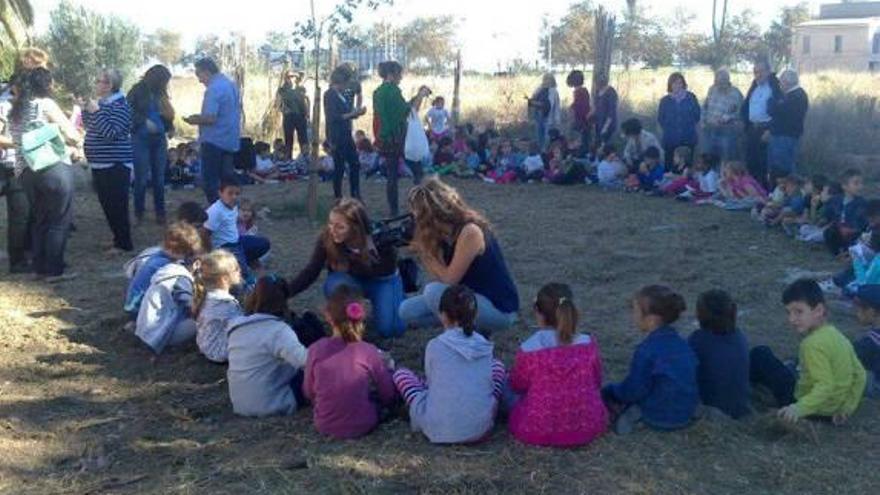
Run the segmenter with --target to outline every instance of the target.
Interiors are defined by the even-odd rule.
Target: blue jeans
[[[33,223],[31,227],[31,244],[33,269],[38,275],[54,276],[63,275],[65,268],[64,256],[71,224],[73,220],[74,174],[72,165],[60,163],[36,172],[26,168],[21,177],[22,182],[28,194],[32,210]]]
[[[165,174],[167,163],[167,140],[164,134],[148,134],[139,132],[132,135],[134,178],[134,206],[136,218],[142,219],[145,209],[145,199],[147,180],[151,177],[154,205],[154,211],[157,217],[165,217],[165,202],[164,198]]]
[[[221,178],[232,176],[234,173],[234,152],[228,151],[220,148],[210,143],[201,143],[200,148],[202,172],[202,181],[203,189],[209,204],[215,203],[219,196],[219,189]]]
[[[400,318],[408,325],[417,327],[440,326],[440,301],[443,294],[449,285],[438,282],[432,282],[425,286],[422,293],[407,299],[400,305],[399,312]],[[516,318],[516,313],[505,313],[498,310],[490,300],[477,292],[477,310],[476,326],[477,330],[488,333],[509,328],[514,322]]]
[[[773,178],[788,175],[796,171],[796,157],[799,143],[799,139],[786,136],[779,136],[771,135],[767,149],[767,154],[768,172]]]
[[[246,287],[250,287],[254,285],[255,281],[254,277],[250,270],[249,265],[263,256],[270,250],[270,243],[268,239],[262,237],[249,235],[241,235],[238,243],[231,243],[220,246],[227,250],[235,256],[239,264],[242,277]]]
[[[328,297],[341,286],[349,286],[361,290],[372,305],[372,318],[375,329],[384,337],[398,337],[403,335],[405,328],[404,322],[398,314],[398,308],[404,300],[403,285],[401,277],[398,273],[384,277],[366,278],[356,277],[344,272],[334,272],[330,271],[323,287],[324,297]]]
[[[548,127],[546,119],[542,118],[535,118],[536,132],[536,141],[538,145],[540,150],[543,151],[547,143]]]
[[[730,160],[735,160],[739,158],[738,141],[738,137],[739,131],[734,127],[707,127],[704,132],[704,152],[711,153],[717,156],[722,162]]]

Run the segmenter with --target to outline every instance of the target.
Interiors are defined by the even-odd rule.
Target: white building
[[[880,2],[854,2],[837,4],[821,5],[819,18],[795,26],[792,47],[793,63],[799,72],[812,72],[824,70],[871,71],[880,72]]]

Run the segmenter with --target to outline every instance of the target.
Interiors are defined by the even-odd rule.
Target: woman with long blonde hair
[[[440,299],[448,286],[458,284],[465,285],[475,292],[478,305],[476,328],[483,332],[506,329],[514,322],[519,306],[518,292],[504,259],[502,251],[487,220],[464,201],[456,190],[438,179],[432,178],[413,188],[409,193],[408,202],[415,221],[415,232],[411,247],[418,255],[425,269],[436,278],[435,282],[427,284],[422,293],[404,301],[399,310],[400,316],[410,326],[424,326],[439,325]]]
[[[376,245],[370,235],[370,221],[364,206],[359,200],[347,198],[339,201],[330,211],[327,224],[321,232],[314,248],[310,261],[288,284],[288,297],[293,297],[309,288],[326,267],[328,274],[322,290],[326,299],[342,286],[354,287],[365,294],[372,306],[373,326],[384,337],[401,336],[405,327],[398,315],[398,309],[404,298],[402,280],[397,270],[397,249],[392,245]]]

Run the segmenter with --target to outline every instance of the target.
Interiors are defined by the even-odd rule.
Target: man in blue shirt
[[[211,58],[203,58],[195,62],[196,75],[200,82],[206,86],[201,113],[184,118],[185,123],[199,126],[199,136],[202,168],[203,188],[209,204],[215,202],[219,196],[219,186],[221,177],[233,175],[233,166],[234,154],[239,150],[241,134],[241,112],[239,91],[234,82],[221,73],[216,63]]]

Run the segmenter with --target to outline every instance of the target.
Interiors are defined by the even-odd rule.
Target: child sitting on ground
[[[194,338],[196,334],[193,307],[194,280],[185,257],[179,257],[186,251],[192,253],[191,246],[200,246],[200,238],[193,227],[176,222],[169,229],[166,239],[166,249],[156,257],[168,256],[169,261],[156,270],[150,281],[149,288],[144,292],[138,312],[135,327],[135,334],[157,354],[161,353],[166,346],[175,346],[183,344]],[[174,246],[169,242],[178,237],[182,241],[179,246]],[[141,271],[147,270],[148,266],[144,266]]]
[[[596,177],[598,185],[607,188],[618,188],[623,186],[625,178],[627,174],[627,169],[623,161],[619,159],[615,146],[609,143],[603,146],[601,152],[602,157],[596,168]]]
[[[657,188],[668,195],[667,187],[674,183],[679,183],[688,184],[691,180],[693,173],[692,167],[693,157],[693,153],[691,148],[686,146],[680,146],[674,149],[672,166],[664,173],[662,178],[657,184]]]
[[[240,236],[253,236],[258,235],[259,230],[256,223],[257,217],[254,204],[249,199],[243,198],[239,201],[239,212],[237,224],[238,230]]]
[[[778,359],[767,346],[758,346],[750,351],[750,378],[753,383],[769,388],[781,408],[777,414],[786,421],[795,422],[802,418],[817,417],[833,421],[836,425],[843,422],[857,409],[865,388],[866,374],[856,355],[852,345],[836,328],[827,322],[828,312],[822,291],[814,280],[800,279],[787,286],[782,295],[782,301],[785,306],[790,324],[803,339],[799,347],[797,367],[790,366]]]
[[[257,183],[266,183],[277,182],[279,175],[279,171],[272,158],[269,144],[264,142],[257,142],[254,146],[256,157],[256,161],[255,168],[247,174]]]
[[[818,212],[822,205],[821,193],[828,181],[824,175],[816,174],[804,181],[801,187],[801,195],[803,196],[805,207],[799,215],[789,215],[782,218],[782,225],[784,230],[788,235],[795,236],[802,225],[813,223],[818,216]]]
[[[640,163],[638,172],[636,175],[637,181],[630,180],[628,184],[628,190],[632,192],[637,191],[649,192],[654,190],[662,179],[665,170],[660,158],[660,150],[652,146],[645,151],[642,162]]]
[[[761,211],[761,219],[765,225],[772,226],[781,224],[785,218],[794,218],[799,216],[806,210],[806,201],[802,192],[803,180],[797,176],[793,174],[781,178],[781,185],[782,199],[778,202],[768,203]]]
[[[201,236],[203,223],[208,218],[202,206],[195,202],[189,201],[181,204],[176,211],[176,220],[193,226],[199,233],[202,240],[201,247],[210,247],[210,239],[206,236]],[[130,280],[134,278],[142,266],[155,254],[161,251],[162,247],[157,245],[146,248],[129,260],[122,266],[126,277]],[[149,277],[145,279],[148,284]]]
[[[839,213],[835,214],[834,210],[839,203],[833,199],[837,197],[842,197],[843,193],[843,189],[838,182],[827,182],[819,193],[817,198],[814,196],[811,200],[809,217],[809,223],[800,226],[798,230],[797,239],[805,242],[824,243],[824,231],[830,224],[833,218],[837,218]]]
[[[510,373],[510,386],[513,392],[521,394],[510,412],[509,427],[513,436],[523,443],[546,446],[571,447],[589,443],[607,429],[608,415],[601,398],[602,366],[598,345],[592,336],[578,332],[578,313],[571,290],[566,284],[550,283],[539,290],[533,308],[539,330],[521,344]]]
[[[126,294],[123,308],[132,322],[137,318],[142,305],[142,301],[149,288],[156,273],[165,266],[171,264],[183,264],[193,261],[195,257],[201,254],[203,247],[201,238],[196,228],[184,222],[175,222],[168,226],[165,232],[162,247],[148,248],[152,250],[148,257],[143,257],[147,250],[129,263],[127,269],[132,275]]]
[[[865,335],[854,342],[854,350],[865,370],[867,383],[865,391],[867,397],[880,398],[880,285],[866,285],[859,288],[855,298],[858,319],[860,323],[868,327],[869,331]]]
[[[701,401],[705,406],[716,408],[731,418],[738,419],[750,413],[749,356],[749,348],[746,335],[736,327],[737,313],[737,305],[724,290],[711,290],[701,294],[697,300],[696,311],[700,327],[688,337],[688,342],[696,356],[698,364],[696,377]]]
[[[358,147],[358,158],[361,169],[367,178],[368,178],[378,173],[380,173],[378,160],[379,156],[370,142],[365,139]]]
[[[367,317],[364,299],[350,286],[341,286],[328,298],[324,316],[332,328],[333,336],[320,339],[309,348],[303,387],[304,394],[312,402],[315,428],[321,433],[339,439],[358,438],[372,431],[379,423],[382,409],[393,404],[397,396],[389,367],[380,351],[373,345],[362,341]]]
[[[400,368],[393,375],[394,384],[408,407],[412,431],[420,431],[433,443],[472,443],[486,438],[493,427],[499,399],[505,379],[504,365],[493,358],[494,346],[475,330],[474,324],[477,311],[476,298],[472,290],[462,285],[453,285],[445,290],[440,301],[440,318],[444,328],[443,333],[428,342],[425,352],[425,382],[409,369]]]
[[[438,141],[438,147],[433,157],[433,166],[437,174],[441,176],[451,174],[455,169],[455,153],[453,150],[453,140],[447,136],[442,138]]]
[[[300,342],[296,334],[280,315],[286,313],[287,297],[284,281],[273,276],[261,277],[244,305],[247,315],[231,319],[226,328],[226,337],[228,341],[228,363],[227,377],[230,398],[236,415],[259,417],[274,415],[292,415],[298,407],[306,403],[302,392],[303,378],[303,368],[307,360],[307,350]]]
[[[289,156],[284,145],[284,141],[280,138],[276,138],[272,144],[272,152],[271,157],[274,163],[280,163],[289,161],[293,158]]]
[[[461,153],[456,157],[457,161],[457,170],[453,173],[457,176],[463,178],[468,178],[473,177],[478,173],[481,162],[479,154],[475,151],[477,144],[476,140],[469,140],[466,144],[465,151]]]
[[[540,146],[535,142],[529,142],[529,153],[523,161],[518,175],[521,182],[539,181],[543,178],[545,171],[545,166],[543,158],[540,151]]]
[[[322,182],[325,182],[332,179],[334,174],[335,166],[330,144],[328,141],[324,141],[321,146],[324,154],[320,157],[318,173]]]
[[[867,220],[865,214],[866,201],[861,195],[863,180],[861,172],[856,169],[848,169],[843,173],[841,184],[844,193],[842,197],[835,198],[830,201],[826,214],[831,215],[836,214],[836,217],[827,218],[831,223],[824,232],[824,239],[826,246],[831,253],[836,256],[842,253],[857,240],[867,226]]]
[[[686,308],[685,302],[681,295],[664,286],[653,285],[642,288],[632,300],[633,316],[640,331],[648,334],[635,350],[628,375],[623,382],[606,385],[602,391],[604,402],[614,416],[613,429],[617,434],[630,433],[639,421],[654,429],[666,431],[684,428],[690,424],[699,400],[696,379],[697,360],[693,351],[672,325]]]
[[[730,210],[750,210],[757,204],[767,202],[767,192],[759,182],[749,174],[743,162],[729,161],[724,163],[719,184],[719,199],[713,203],[718,206]]]
[[[206,211],[208,218],[204,225],[204,229],[211,235],[212,249],[228,249],[239,261],[240,267],[246,286],[252,286],[254,281],[249,269],[250,265],[258,260],[269,252],[270,246],[268,239],[254,235],[240,235],[238,223],[239,219],[239,209],[238,202],[241,190],[235,178],[222,178],[219,193],[219,199],[212,204]]]
[[[226,363],[228,355],[226,325],[232,319],[242,315],[241,306],[229,291],[241,283],[241,274],[236,258],[228,251],[220,249],[203,256],[194,264],[195,293],[196,335],[196,342],[200,351],[208,360],[218,363]]]
[[[693,179],[695,183],[695,188],[689,185],[683,194],[686,198],[698,201],[704,201],[710,199],[718,193],[720,179],[718,171],[719,159],[717,155],[710,153],[702,153],[694,166],[694,170]]]

